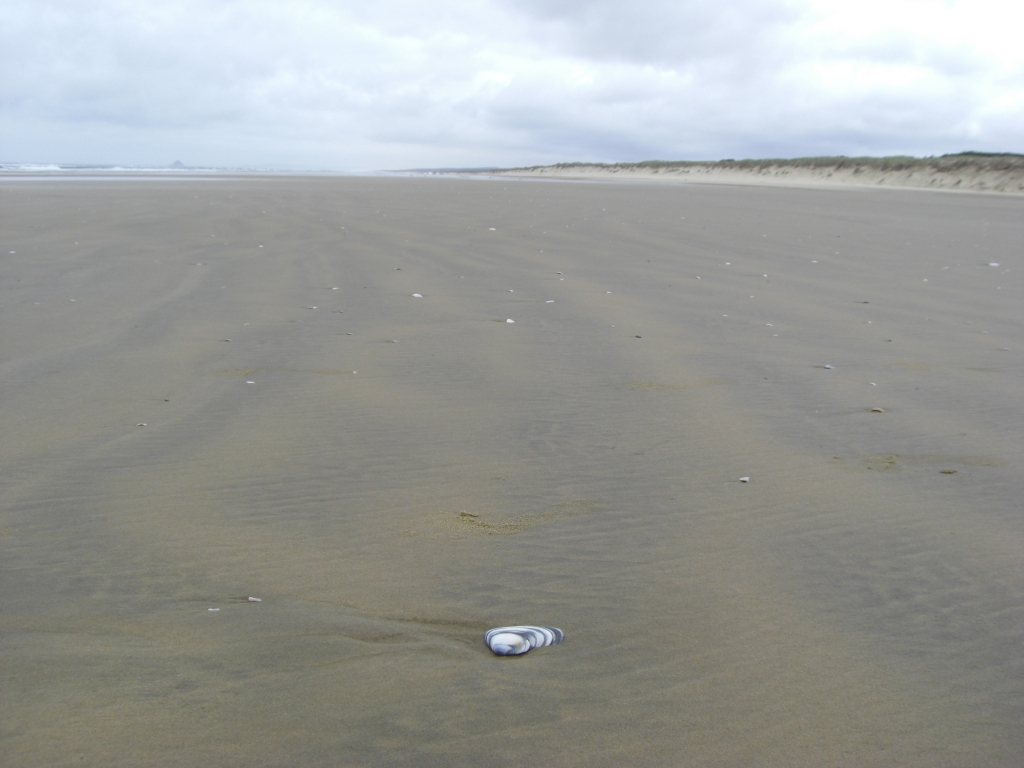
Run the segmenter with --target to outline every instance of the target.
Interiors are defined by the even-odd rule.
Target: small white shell
[[[421,294],[415,293],[411,295],[413,296],[411,297],[418,298],[423,298],[423,296]]]
[[[511,626],[492,629],[485,633],[485,642],[493,653],[500,656],[517,655],[524,654],[534,648],[556,645],[564,641],[564,633],[558,628],[547,626]]]
[[[506,323],[513,323],[516,322],[512,319],[508,319],[507,318]]]
[[[750,477],[742,477],[739,479],[741,483],[747,483],[750,481]]]

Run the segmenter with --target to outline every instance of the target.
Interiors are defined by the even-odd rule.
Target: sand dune
[[[886,187],[1024,194],[1024,155],[988,155],[980,153],[962,153],[924,159],[904,157],[872,158],[833,157],[702,162],[653,161],[640,163],[597,164],[567,163],[487,172],[502,176],[554,178],[585,180],[615,180],[813,187],[834,186]]]

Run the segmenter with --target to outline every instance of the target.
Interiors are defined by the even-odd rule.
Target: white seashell
[[[748,483],[750,480],[750,478],[748,477],[742,477],[738,480],[743,483]]]
[[[485,633],[485,642],[493,653],[500,656],[519,655],[527,653],[530,649],[560,644],[564,639],[564,633],[558,628],[547,626],[512,626],[492,629]]]
[[[506,323],[513,323],[516,322],[512,319],[508,319],[507,318]]]
[[[554,303],[554,300],[546,300],[545,304],[546,303]]]
[[[208,612],[218,612],[221,610],[218,608],[208,608]]]
[[[144,427],[148,425],[145,423],[139,423],[135,426],[140,427]]]
[[[413,296],[411,297],[418,298],[423,298],[423,296],[421,294],[415,293],[411,295]]]
[[[829,364],[824,366],[825,369],[830,370],[834,369],[834,366]]]
[[[261,602],[263,601],[259,598],[258,598],[250,596],[247,598],[248,602]]]

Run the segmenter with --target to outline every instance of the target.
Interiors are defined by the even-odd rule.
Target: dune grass
[[[852,169],[854,173],[866,171],[894,172],[911,171],[951,172],[986,171],[1024,171],[1024,155],[1008,153],[967,152],[920,158],[909,156],[867,157],[826,156],[816,157],[751,159],[726,159],[715,161],[677,161],[651,160],[629,163],[606,163],[574,162],[509,169],[519,171],[535,171],[544,168],[556,170],[570,170],[576,168],[597,168],[613,171],[646,170],[653,171],[691,169],[706,169],[756,171],[785,168],[813,170],[843,170]]]

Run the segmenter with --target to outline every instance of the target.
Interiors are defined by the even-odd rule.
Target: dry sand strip
[[[894,157],[872,158],[823,157],[705,162],[695,161],[654,161],[610,164],[568,163],[481,172],[501,176],[598,181],[619,181],[677,183],[700,183],[810,187],[876,187],[965,191],[1011,194],[1024,194],[1024,155],[967,152],[930,158]]]
[[[425,178],[210,178],[203,180],[1,181],[0,306],[0,655],[0,763],[15,766],[624,766],[1017,766],[1024,751],[1024,518],[1023,200],[1013,196],[727,186],[538,183]],[[517,658],[495,658],[482,643],[489,626],[551,624],[566,631],[565,643]]]

